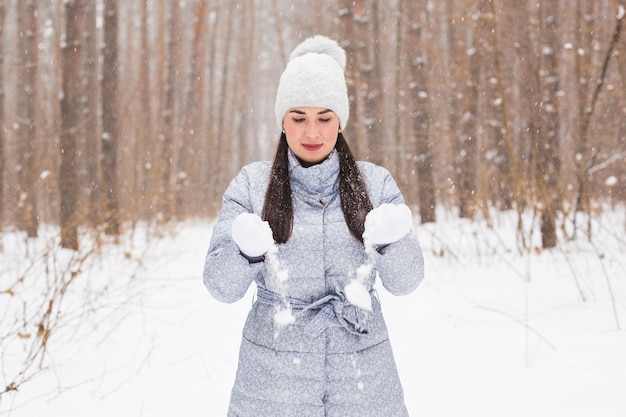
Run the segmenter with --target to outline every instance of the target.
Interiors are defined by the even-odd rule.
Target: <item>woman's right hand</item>
[[[250,258],[258,258],[262,256],[275,246],[273,234],[268,222],[262,220],[257,214],[245,212],[238,215],[234,220],[231,231],[231,237],[238,246],[241,252],[246,256]]]

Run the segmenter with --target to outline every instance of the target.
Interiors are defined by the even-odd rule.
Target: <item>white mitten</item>
[[[386,245],[398,241],[410,232],[412,228],[413,220],[412,214],[408,206],[404,204],[395,205],[388,203],[384,203],[379,206],[368,213],[365,220],[365,230],[363,236],[364,241],[366,245]]]
[[[231,237],[238,246],[241,252],[245,255],[251,258],[256,258],[263,255],[274,247],[275,243],[273,239],[273,234],[268,222],[262,220],[257,214],[251,213],[242,213],[234,219],[231,231]]]

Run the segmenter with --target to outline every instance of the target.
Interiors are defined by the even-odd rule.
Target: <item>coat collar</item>
[[[326,197],[336,193],[339,185],[339,159],[336,150],[333,150],[325,160],[320,163],[307,168],[303,167],[290,149],[288,155],[289,161],[290,177],[292,192],[307,195],[313,197]]]

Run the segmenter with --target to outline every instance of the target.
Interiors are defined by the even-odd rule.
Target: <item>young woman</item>
[[[322,416],[399,417],[407,415],[401,386],[380,305],[373,288],[377,275],[384,287],[394,295],[404,295],[414,290],[423,278],[423,256],[417,240],[412,231],[412,216],[394,180],[386,169],[368,162],[356,162],[342,133],[348,121],[349,104],[344,76],[346,52],[334,41],[321,35],[306,40],[293,51],[279,84],[275,107],[277,121],[282,129],[274,161],[252,163],[241,170],[225,192],[221,211],[214,228],[204,268],[204,282],[211,294],[220,301],[232,303],[244,296],[253,281],[257,286],[257,295],[244,327],[236,379],[232,392],[228,417]]]

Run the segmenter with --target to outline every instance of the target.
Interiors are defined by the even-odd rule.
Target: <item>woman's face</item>
[[[308,166],[316,164],[324,160],[334,148],[337,140],[339,128],[339,120],[335,113],[328,109],[316,107],[297,107],[289,110],[283,118],[283,125],[288,145],[291,150],[304,164]]]

